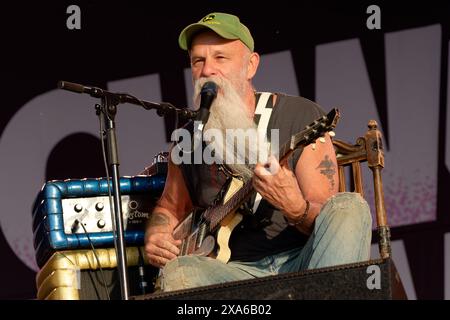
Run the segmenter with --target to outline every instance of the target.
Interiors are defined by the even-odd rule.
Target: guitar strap
[[[259,135],[260,136],[264,136],[267,142],[267,129],[268,125],[272,112],[273,108],[273,104],[268,102],[269,98],[273,95],[269,92],[261,92],[255,111],[255,121]],[[261,201],[263,197],[257,192],[256,195],[252,210],[254,214],[258,208]]]
[[[269,121],[271,117],[273,108],[273,104],[268,102],[272,95],[272,93],[268,92],[258,92],[259,98],[255,110],[254,121],[257,126],[258,135],[264,137],[267,142],[267,129]],[[228,182],[224,186],[217,196],[214,202],[218,202],[223,200],[223,195],[227,192],[229,183],[230,183],[232,174],[225,168],[223,168],[228,176]],[[263,197],[258,193],[256,193],[251,213],[255,213],[258,208],[261,201]],[[244,205],[247,206],[247,204]]]

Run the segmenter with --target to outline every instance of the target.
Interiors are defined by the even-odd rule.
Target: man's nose
[[[213,61],[209,59],[205,60],[202,70],[202,72],[201,76],[206,77],[217,75],[217,69]]]

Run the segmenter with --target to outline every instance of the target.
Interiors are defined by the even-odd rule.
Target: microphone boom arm
[[[85,93],[91,95],[92,97],[99,98],[109,97],[109,98],[114,100],[118,103],[128,103],[140,106],[147,110],[156,109],[158,116],[164,116],[170,112],[176,114],[184,119],[194,119],[197,115],[197,111],[193,111],[187,108],[178,108],[169,103],[165,102],[158,103],[152,102],[147,101],[139,99],[129,94],[125,93],[115,93],[104,90],[100,88],[94,87],[85,86],[81,84],[64,81],[58,81],[58,88],[78,93]]]

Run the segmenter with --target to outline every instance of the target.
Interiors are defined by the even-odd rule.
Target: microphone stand
[[[106,139],[108,156],[107,157],[107,161],[112,173],[112,184],[114,204],[114,224],[116,227],[114,237],[115,247],[117,252],[116,256],[119,273],[119,278],[121,290],[121,295],[123,300],[129,300],[129,285],[127,267],[127,261],[124,236],[123,219],[119,177],[119,162],[117,142],[115,127],[115,116],[117,112],[118,99],[114,95],[106,94],[101,97],[101,105],[96,105],[96,112],[100,119],[105,125],[105,132],[102,132],[102,139]],[[108,185],[111,182],[107,181]]]
[[[94,97],[101,99],[101,105],[96,104],[96,114],[100,117],[100,121],[105,124],[105,132],[102,132],[102,140],[106,137],[108,153],[107,159],[108,165],[112,170],[112,184],[114,203],[114,216],[115,226],[114,237],[121,290],[122,300],[129,300],[129,291],[127,265],[123,224],[123,218],[119,177],[119,162],[117,142],[114,119],[117,112],[117,106],[121,103],[130,103],[141,106],[147,110],[152,109],[157,109],[158,116],[163,116],[169,112],[173,112],[185,118],[194,118],[197,112],[186,109],[179,109],[168,103],[156,103],[140,100],[128,94],[118,93],[114,93],[95,87],[88,87],[81,84],[59,81],[58,88],[80,93],[86,93]]]

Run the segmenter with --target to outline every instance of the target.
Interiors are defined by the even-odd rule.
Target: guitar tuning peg
[[[329,135],[332,137],[334,137],[336,135],[334,131],[329,131]]]
[[[325,143],[325,141],[326,141],[324,137],[320,137],[319,140],[321,143]]]
[[[311,144],[312,150],[316,150],[316,144],[314,143]]]

